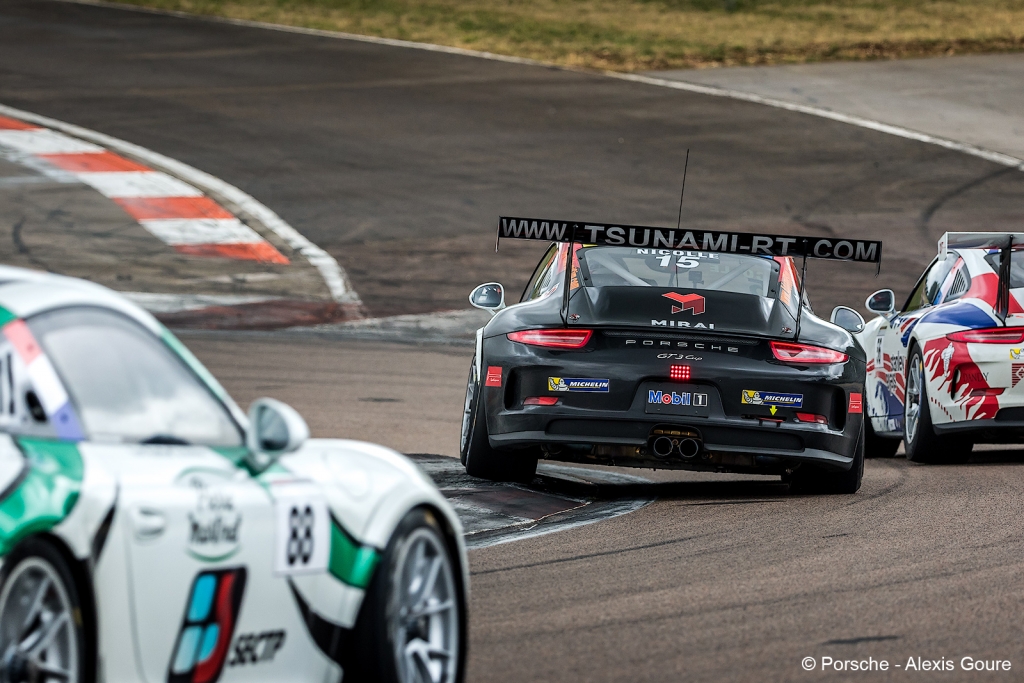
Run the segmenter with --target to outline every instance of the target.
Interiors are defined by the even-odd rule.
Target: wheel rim
[[[398,555],[393,585],[397,591],[390,627],[399,678],[403,683],[450,683],[455,680],[459,657],[459,610],[453,569],[447,552],[440,538],[430,529],[420,527],[407,537]]]
[[[11,683],[31,682],[36,683],[48,682],[77,683],[79,679],[78,664],[78,645],[73,618],[73,608],[68,593],[56,569],[49,562],[33,556],[23,561],[15,567],[0,594],[0,644],[3,678]]]
[[[460,453],[466,454],[472,422],[472,415],[474,404],[476,381],[475,360],[471,370],[467,387],[462,425],[460,447]]]
[[[907,443],[912,443],[916,437],[919,424],[922,400],[923,370],[920,356],[915,354],[912,359],[908,370],[905,403],[905,431]]]

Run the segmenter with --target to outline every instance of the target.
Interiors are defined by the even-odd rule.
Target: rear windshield
[[[1015,250],[1011,252],[1010,271],[1010,288],[1015,289],[1024,288],[1024,251]],[[1000,251],[993,251],[985,256],[985,260],[996,273],[999,273],[1000,267]]]
[[[673,287],[702,290],[709,290],[765,296],[774,295],[773,284],[778,282],[779,262],[769,258],[734,254],[679,250],[598,246],[580,248],[577,252],[583,284],[590,287],[623,286]]]

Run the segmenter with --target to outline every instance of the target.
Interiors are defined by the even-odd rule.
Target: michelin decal
[[[741,401],[743,404],[750,405],[780,407],[787,407],[798,408],[802,407],[803,395],[801,394],[778,393],[747,390],[742,390]]]
[[[610,379],[575,378],[548,377],[548,390],[554,392],[608,392],[610,385]]]

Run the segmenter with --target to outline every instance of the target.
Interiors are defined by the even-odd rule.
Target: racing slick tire
[[[853,462],[849,470],[836,472],[819,468],[809,463],[804,463],[790,475],[784,478],[790,485],[790,492],[801,494],[852,494],[857,492],[861,486],[864,468],[865,448],[865,434],[862,426],[861,434],[858,439]]]
[[[37,538],[31,538],[18,545],[4,560],[0,580],[0,680],[12,682],[44,680],[62,680],[71,683],[81,683],[93,678],[87,670],[86,640],[82,617],[83,608],[73,575],[64,557],[52,544]]]
[[[973,446],[971,439],[952,435],[939,437],[934,430],[929,407],[922,354],[918,347],[913,347],[907,367],[906,388],[904,406],[904,445],[907,461],[930,464],[954,464],[967,462]]]
[[[467,613],[457,551],[447,541],[435,515],[429,510],[417,507],[402,519],[382,555],[364,598],[354,630],[349,659],[344,662],[344,683],[411,683],[421,681],[436,683],[463,683],[467,646]]]
[[[529,482],[535,476],[538,459],[535,455],[521,452],[503,452],[492,448],[489,442],[480,381],[477,371],[476,358],[471,366],[467,388],[460,448],[460,458],[469,476],[504,482]]]
[[[877,435],[874,430],[871,423],[871,420],[866,413],[864,416],[865,430],[865,458],[890,458],[894,457],[901,443],[900,438],[885,438]]]

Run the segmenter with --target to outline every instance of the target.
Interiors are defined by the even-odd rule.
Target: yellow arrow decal
[[[778,409],[774,405],[770,407],[770,411],[773,416],[775,414],[777,410]]]

